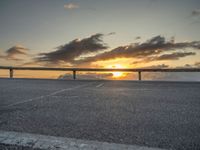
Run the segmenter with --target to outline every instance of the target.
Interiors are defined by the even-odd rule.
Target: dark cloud
[[[178,68],[200,68],[200,62],[197,62],[193,64],[184,64],[186,65],[175,67]]]
[[[135,61],[131,64],[133,64],[146,63],[155,61],[159,61],[174,60],[179,60],[181,58],[189,56],[196,55],[196,53],[194,52],[173,52],[175,53],[165,54],[164,54],[157,56],[154,55],[154,56],[147,57],[142,59],[143,60]]]
[[[5,51],[5,53],[0,56],[1,59],[12,60],[17,61],[21,61],[24,59],[21,59],[21,55],[25,56],[29,55],[28,54],[29,49],[24,47],[25,46],[19,45],[15,45],[17,46],[14,46],[9,49]]]
[[[23,55],[27,55],[27,52],[30,50],[20,45],[15,45],[17,46],[14,46],[7,50],[6,52],[9,57],[12,57],[16,55],[22,54]]]
[[[200,16],[200,9],[197,9],[195,10],[192,11],[192,16]]]
[[[141,38],[142,37],[138,36],[134,38],[136,39],[134,40],[138,40],[141,39]]]
[[[179,66],[175,68],[193,68],[194,66],[190,64],[186,64],[183,66]]]
[[[89,65],[93,62],[100,61],[104,61],[117,58],[133,58],[137,60],[133,64],[149,62],[153,61],[172,60],[177,60],[184,57],[189,56],[195,55],[195,52],[188,51],[189,49],[196,50],[200,50],[200,41],[179,42],[175,42],[175,38],[174,37],[167,39],[162,36],[156,36],[144,42],[139,43],[135,43],[123,46],[120,46],[111,50],[105,50],[109,47],[102,41],[104,34],[99,34],[99,33],[80,40],[76,39],[64,45],[59,46],[56,50],[48,53],[40,53],[37,58],[33,59],[35,63],[40,63],[43,65],[62,65],[64,64],[69,66],[73,65],[84,66],[85,64]],[[113,33],[104,35],[111,35],[115,33]]]
[[[194,68],[200,68],[200,62],[197,62],[193,64],[185,64],[185,66],[183,67]]]
[[[176,53],[166,54],[165,54],[158,56],[153,57],[148,60],[154,61],[157,60],[178,60],[179,58],[189,56],[197,54],[193,52],[174,52]]]
[[[81,39],[82,40],[76,39],[64,45],[59,46],[56,51],[51,52],[47,53],[41,53],[37,59],[36,57],[36,61],[42,62],[53,63],[58,63],[62,62],[67,63],[71,63],[75,61],[75,59],[76,59],[82,55],[86,54],[95,53],[104,50],[108,48],[108,46],[104,43],[103,42],[102,38],[104,35],[98,33],[87,38]]]
[[[193,65],[196,67],[200,68],[200,62],[197,62]]]
[[[168,51],[178,51],[189,48],[196,49],[200,49],[200,41],[184,42],[179,42],[177,43],[173,40],[175,39],[166,40],[166,38],[161,36],[156,36],[147,41],[143,43],[138,43],[132,44],[125,46],[121,46],[114,49],[110,51],[99,54],[93,57],[88,57],[79,61],[76,62],[79,63],[87,63],[97,61],[107,60],[111,59],[120,58],[134,58],[145,59],[148,57],[153,56],[157,56]],[[168,57],[172,57],[175,59],[177,59],[179,55],[179,57],[184,57],[189,55],[193,55],[195,54],[190,52],[188,53],[177,53],[169,55],[164,55],[160,58],[157,59],[163,59]]]
[[[169,65],[163,64],[158,64],[160,65],[155,65],[144,67],[141,68],[148,69],[160,69],[169,68]]]
[[[115,35],[117,33],[115,32],[111,32],[106,35]]]
[[[190,68],[191,68],[191,65],[189,64],[185,64],[185,66],[183,67]]]

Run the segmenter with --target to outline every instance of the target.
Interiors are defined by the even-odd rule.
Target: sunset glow
[[[114,72],[112,73],[114,78],[118,78],[123,76],[123,73],[121,72]]]
[[[200,68],[200,53],[199,49],[200,45],[200,32],[199,28],[200,18],[200,9],[196,6],[200,6],[200,1],[196,0],[184,1],[172,0],[167,1],[149,0],[121,0],[100,1],[94,0],[84,1],[80,0],[67,2],[65,1],[52,1],[46,0],[42,1],[24,0],[17,1],[1,0],[0,5],[4,8],[0,10],[1,27],[0,30],[0,66],[27,67],[44,67],[67,68],[161,68]],[[87,73],[82,74],[83,78],[94,76],[101,79],[119,79],[128,80],[133,77],[127,72],[97,72],[92,75]],[[28,71],[21,73],[17,71],[14,76],[23,77],[32,77],[32,76],[48,78],[58,78],[64,74],[70,74],[66,72],[60,74],[56,72],[49,73],[43,72],[40,73]],[[4,77],[8,74],[0,70],[0,77]],[[29,10],[25,6],[32,6]]]
[[[113,78],[119,78],[124,76],[126,75],[122,72],[112,72],[113,76]],[[126,67],[120,64],[116,64],[106,67],[109,68],[114,68],[119,69],[126,68]]]
[[[48,147],[54,149],[125,149],[145,149],[200,150],[200,44],[200,0],[0,0],[0,98],[0,140],[0,149],[44,149]]]

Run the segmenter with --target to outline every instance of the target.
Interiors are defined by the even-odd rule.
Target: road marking
[[[164,150],[164,149],[145,147],[146,146],[130,145],[120,144],[103,142],[93,141],[84,140],[69,138],[51,136],[47,136],[43,135],[35,134],[24,133],[7,131],[0,131],[0,144],[7,145],[11,145],[15,146],[16,149],[20,148],[27,147],[34,149],[40,149],[47,150],[51,149],[62,150],[108,150]]]
[[[75,95],[73,96],[62,96],[54,95],[50,97],[58,98],[62,97],[63,98],[76,98],[80,97]]]
[[[102,84],[98,84],[96,87],[98,88],[104,85],[104,83],[100,83]]]
[[[93,83],[87,83],[89,84],[80,85],[75,87],[63,89],[56,91],[50,94],[44,95],[37,97],[22,101],[18,102],[5,106],[3,107],[9,107],[18,105],[30,102],[41,99],[46,97],[53,96],[59,93],[61,93],[67,91],[74,90],[80,88],[85,87],[91,84],[95,84]]]

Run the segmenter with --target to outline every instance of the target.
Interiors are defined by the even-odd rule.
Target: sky
[[[100,67],[107,68],[111,67],[120,68],[156,68],[200,67],[200,0],[0,0],[0,66],[41,66],[64,67]]]

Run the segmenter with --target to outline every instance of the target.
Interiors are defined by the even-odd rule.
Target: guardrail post
[[[12,68],[8,69],[10,70],[10,78],[13,78],[13,69]]]
[[[141,71],[138,71],[138,80],[141,81],[142,79],[141,75]]]
[[[77,71],[73,70],[73,79],[76,80],[76,72]]]

